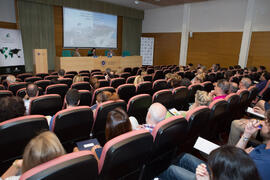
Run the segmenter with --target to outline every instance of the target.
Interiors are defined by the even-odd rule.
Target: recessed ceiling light
[[[139,4],[141,2],[137,0],[134,1],[135,4]]]

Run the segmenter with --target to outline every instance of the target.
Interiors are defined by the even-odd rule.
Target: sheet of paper
[[[254,111],[253,108],[249,107],[247,108],[247,112],[256,116],[263,118],[265,118],[265,116]]]
[[[169,110],[171,114],[172,113],[175,117],[176,116],[180,115],[179,111],[178,111],[174,108],[173,108]]]
[[[220,146],[209,141],[203,138],[199,137],[198,138],[194,146],[194,148],[199,150],[209,155],[212,151],[220,147]]]

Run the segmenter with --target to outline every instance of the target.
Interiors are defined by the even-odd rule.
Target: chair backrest
[[[139,124],[145,124],[146,120],[146,116],[148,111],[148,109],[151,105],[152,103],[152,99],[150,95],[148,94],[142,94],[132,97],[129,101],[127,107],[127,111],[129,116],[134,116],[137,120]]]
[[[91,75],[91,76],[100,75],[105,75],[103,73],[99,71],[94,71],[96,72],[92,72]]]
[[[93,69],[92,68],[91,73],[96,72],[101,72],[101,70],[99,69]]]
[[[23,175],[19,178],[22,180],[47,179],[80,179],[85,180],[87,179],[96,180],[98,175],[98,165],[96,160],[93,154],[89,151],[78,151],[80,152],[75,152],[61,156],[59,157],[37,166],[33,168],[22,174]]]
[[[109,86],[109,82],[105,79],[100,79],[98,80],[99,84],[99,88],[104,87],[108,87]]]
[[[80,69],[79,74],[83,73],[87,73],[90,74],[90,71],[88,70],[81,70]]]
[[[0,155],[0,166],[1,171],[7,169],[12,163],[15,159],[21,158],[22,155],[25,147],[28,142],[39,133],[43,130],[49,130],[47,121],[45,117],[40,115],[30,115],[28,116],[24,116],[8,120],[1,123],[0,124],[0,140],[1,138],[0,145],[1,152]]]
[[[18,90],[16,94],[16,96],[23,98],[26,96],[26,88],[22,88]],[[42,88],[40,87],[38,87],[39,92],[38,95],[39,96],[43,94]]]
[[[64,78],[68,78],[73,79],[75,75],[73,74],[66,74],[65,73]]]
[[[7,90],[0,90],[0,98],[10,96],[14,95],[13,94],[11,91]]]
[[[19,74],[18,73],[17,78],[20,78],[23,82],[25,79],[25,78],[34,76],[31,74],[33,73],[21,73],[23,74]]]
[[[132,76],[137,75],[137,73],[140,68],[139,67],[136,67],[132,68],[131,76],[132,75],[134,75]]]
[[[58,72],[54,71],[55,72],[51,72],[50,75],[57,75],[58,77]]]
[[[72,79],[70,78],[60,78],[62,79],[58,79],[58,83],[62,84],[66,84],[69,88],[70,87],[72,83]]]
[[[167,81],[164,79],[158,79],[160,80],[156,80],[154,81],[152,86],[153,92],[154,93],[160,90],[167,89],[169,88]]]
[[[76,71],[68,71],[64,74],[70,74],[77,75],[79,73]]]
[[[17,82],[13,83],[8,86],[8,90],[9,90],[14,94],[12,95],[16,95],[17,91],[22,88],[24,88],[28,85],[27,84],[26,82]]]
[[[58,77],[58,75],[47,75],[49,76],[45,76],[44,79],[45,80],[51,80],[59,78]]]
[[[227,96],[226,97],[225,99],[228,103],[228,110],[230,113],[228,115],[230,119],[228,123],[227,124],[227,128],[229,128],[232,121],[233,120],[240,118],[239,115],[240,99],[240,96],[239,95],[235,93],[232,93]]]
[[[109,112],[118,107],[123,108],[121,109],[126,110],[126,103],[122,100],[118,100],[116,101],[109,101],[102,103],[98,105],[94,116],[94,122],[92,132],[94,136],[95,137],[99,139],[100,144],[104,145],[106,141],[105,138],[105,131],[107,116]]]
[[[152,151],[150,160],[146,163],[145,173],[144,173],[147,178],[142,178],[145,179],[152,179],[156,177],[170,166],[172,161],[176,158],[177,154],[176,153],[179,145],[184,144],[187,135],[188,129],[188,124],[186,120],[186,119],[181,116],[173,116],[158,123],[155,127],[152,133],[154,140],[153,150]]]
[[[125,80],[130,76],[130,72],[123,72],[125,73],[121,73],[120,76],[120,77],[125,79]]]
[[[240,90],[236,93],[240,96],[240,104],[242,111],[246,111],[245,110],[248,106],[248,101],[249,103],[248,99],[249,101],[249,91],[247,90]]]
[[[93,115],[92,111],[89,106],[77,106],[79,107],[75,107],[62,110],[56,113],[53,118],[51,123],[52,123],[51,129],[57,136],[61,142],[65,147],[69,147],[73,148],[75,142],[86,139],[89,139],[89,136],[92,129],[93,123]]]
[[[105,79],[105,76],[103,75],[95,75],[92,77],[99,79]]]
[[[101,179],[139,179],[139,176],[142,170],[143,164],[145,163],[151,152],[153,143],[153,138],[150,133],[146,130],[135,130],[137,131],[132,131],[119,136],[113,139],[106,143],[103,149],[100,160],[98,166],[99,171],[99,175]]]
[[[153,103],[157,102],[162,104],[163,105],[168,109],[174,108],[173,107],[173,96],[172,91],[167,89],[168,90],[162,90],[158,91],[153,95],[152,100]]]
[[[152,81],[155,81],[159,79],[164,79],[164,76],[163,71],[159,70],[156,70],[153,75]]]
[[[92,105],[95,104],[97,95],[102,92],[104,91],[108,91],[113,93],[114,91],[115,93],[115,89],[112,87],[101,87],[103,88],[99,88],[94,91],[92,98],[92,104],[91,102]]]
[[[24,79],[25,82],[34,83],[35,81],[42,80],[42,78],[40,77],[34,76],[32,77],[28,77]]]
[[[83,90],[87,90],[91,91],[91,87],[89,83],[90,82],[76,82],[78,83],[73,83],[71,86],[72,89]]]
[[[37,73],[36,76],[41,77],[43,79],[45,78],[43,77],[50,75],[47,73]]]
[[[204,82],[201,84],[203,88],[203,90],[207,92],[212,92],[210,91],[214,90],[214,87],[212,83],[213,82],[207,81],[205,82]]]
[[[146,74],[153,74],[154,73],[154,69],[152,68],[147,68],[146,72],[148,73]]]
[[[127,78],[126,83],[129,84],[134,84],[134,79],[135,81],[136,76],[131,76]]]
[[[125,84],[125,79],[123,78],[113,78],[112,80],[111,78],[110,85],[110,86],[115,88],[115,89],[119,86],[123,84]]]
[[[195,95],[197,91],[197,90],[201,90],[204,88],[199,84],[193,84],[188,87],[189,91],[189,102],[192,103],[195,101]]]
[[[5,86],[1,84],[0,85],[0,90],[5,90]]]
[[[123,84],[119,86],[118,87],[116,91],[120,98],[121,99],[123,99],[127,104],[129,100],[129,99],[134,96],[136,95],[136,87],[132,84]]]
[[[90,91],[86,90],[78,90],[80,95],[80,101],[79,106],[91,106],[92,98],[92,93]]]
[[[178,110],[187,110],[188,108],[188,99],[189,93],[188,88],[187,88],[184,86],[179,86],[181,87],[174,88],[172,92],[173,93],[173,97],[174,101],[173,103],[174,107]]]
[[[45,94],[58,94],[62,97],[61,98],[63,102],[65,97],[67,90],[68,92],[68,86],[65,84],[53,84],[55,85],[51,85],[47,86],[46,91],[45,89]]]
[[[184,76],[190,80],[192,80],[195,76],[195,74],[193,72],[187,71],[184,73]]]
[[[29,110],[30,110],[30,114],[37,114],[48,115],[52,116],[62,109],[62,105],[63,103],[61,99],[61,96],[57,94],[50,94],[48,95],[44,95],[32,98],[30,101],[30,105]]]
[[[152,75],[143,75],[144,82],[145,81],[150,81],[151,83],[152,79]]]
[[[48,86],[52,83],[51,82],[50,80],[40,80],[33,83],[35,84],[39,87],[41,87],[43,91],[45,91],[47,87]]]
[[[85,76],[90,77],[90,73],[79,73],[80,76]]]
[[[139,94],[151,94],[152,92],[152,83],[148,81],[143,82],[139,83],[136,87],[136,93]]]

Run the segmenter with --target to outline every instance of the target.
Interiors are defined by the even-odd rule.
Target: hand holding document
[[[220,147],[220,146],[209,141],[203,138],[199,137],[198,138],[194,146],[195,149],[200,150],[200,151],[205,153],[209,155],[212,151]]]

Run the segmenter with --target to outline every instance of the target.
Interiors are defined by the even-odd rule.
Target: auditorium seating
[[[248,88],[249,94],[247,105],[249,106],[252,102],[254,100],[255,100],[258,93],[258,91],[256,87],[257,86],[252,86]]]
[[[169,88],[167,81],[164,79],[161,79],[154,81],[152,86],[153,92],[154,93],[160,90],[167,89]]]
[[[131,75],[134,75],[132,76],[137,75],[137,73],[140,68],[138,67],[134,67],[132,70]]]
[[[133,68],[127,67],[125,68],[124,68],[123,72],[131,73],[132,69]]]
[[[50,75],[57,75],[58,77],[58,72],[51,72]]]
[[[247,90],[240,90],[236,93],[240,96],[240,107],[239,105],[238,109],[240,113],[239,118],[242,118],[248,106],[249,95],[249,91]]]
[[[51,124],[52,124],[51,129],[57,136],[67,151],[70,152],[73,150],[75,142],[82,140],[90,139],[89,138],[90,134],[93,124],[93,115],[92,111],[89,106],[78,106],[80,107],[75,107],[62,110],[56,113],[53,118]]]
[[[72,79],[70,78],[62,78],[57,80],[59,84],[65,84],[69,87],[70,87],[72,83]]]
[[[34,84],[43,89],[41,90],[44,91],[45,91],[47,87],[48,86],[52,83],[51,82],[50,80],[41,80],[34,82]]]
[[[105,76],[103,75],[95,75],[92,77],[99,79],[100,80],[101,79],[105,79]]]
[[[95,104],[97,95],[101,92],[106,91],[113,92],[111,93],[115,92],[115,89],[112,87],[101,87],[103,88],[99,88],[94,91],[92,99],[92,103],[90,104],[94,105]]]
[[[187,96],[188,98],[189,93],[188,89],[184,86],[179,86],[181,87],[178,87],[174,89],[173,88],[172,94],[173,92],[173,100],[174,98],[173,104],[175,109],[176,108],[178,110],[188,110],[189,105],[188,104],[188,100]]]
[[[185,118],[181,116],[174,116],[169,118],[158,123],[153,130],[152,134],[154,141],[152,152],[149,159],[146,163],[144,170],[144,174],[143,179],[147,180],[149,179],[153,179],[156,177],[170,166],[172,161],[176,159],[177,155],[177,152],[179,145],[184,144],[187,135],[188,129],[188,124]]]
[[[5,90],[5,89],[4,85],[0,84],[0,90]]]
[[[116,89],[117,87],[123,84],[125,84],[125,79],[123,78],[114,78],[110,80],[110,86]]]
[[[136,87],[136,93],[139,94],[152,94],[152,83],[148,81],[143,82],[139,83]]]
[[[13,83],[8,86],[8,90],[9,90],[14,94],[12,95],[16,95],[17,91],[22,88],[24,88],[28,85],[27,84],[26,82],[15,82],[17,83]]]
[[[188,87],[189,92],[189,96],[188,100],[189,98],[188,102],[190,103],[194,103],[195,99],[195,95],[197,91],[197,90],[201,90],[204,88],[199,84],[193,84]]]
[[[50,76],[46,76],[45,75],[44,80],[51,80],[59,78],[58,77],[58,75],[48,75]]]
[[[99,69],[93,69],[92,71],[91,69],[91,74],[94,72],[101,72],[101,70]]]
[[[22,174],[20,178],[21,180],[40,179],[77,179],[86,180],[90,179],[92,180],[96,180],[98,175],[98,165],[96,160],[93,154],[89,151],[78,151],[80,152],[75,152],[61,156],[59,157],[37,166],[33,168]]]
[[[86,73],[90,74],[90,71],[88,70],[83,70],[79,71],[79,74],[84,73]]]
[[[47,121],[45,117],[40,115],[30,115],[28,116],[24,116],[8,120],[0,123],[0,140],[1,138],[0,145],[1,152],[0,155],[0,173],[3,174],[6,169],[12,164],[14,160],[22,158],[22,155],[25,147],[28,142],[40,132],[43,130],[48,130],[48,126]]]
[[[67,91],[68,91],[68,86],[65,84],[53,84],[55,85],[51,85],[47,86],[46,91],[45,89],[45,94],[57,94],[61,96],[62,101],[64,101],[65,96]]]
[[[48,95],[44,95],[32,98],[30,101],[30,105],[29,110],[30,110],[30,114],[35,114],[48,115],[52,116],[62,109],[62,103],[61,96],[57,94],[50,94]]]
[[[26,88],[22,88],[18,90],[16,94],[16,96],[23,98],[26,96]],[[38,87],[39,93],[38,94],[39,96],[43,94],[43,92],[42,88]]]
[[[214,90],[214,86],[213,85],[210,81],[206,81],[206,82],[201,83],[202,88],[203,87],[202,91],[203,90],[207,92],[212,92],[210,91]]]
[[[94,122],[92,130],[92,135],[96,138],[97,138],[101,145],[104,145],[106,141],[105,138],[105,129],[107,117],[108,113],[114,109],[118,107],[122,108],[122,109],[126,110],[126,103],[122,100],[119,100],[115,101],[109,101],[102,103],[98,105],[94,116]]]
[[[228,103],[228,112],[229,110],[228,117],[228,122],[226,127],[228,131],[229,127],[230,129],[231,122],[239,117],[239,111],[240,103],[240,99],[239,95],[235,93],[232,93],[227,96],[226,97],[225,99]]]
[[[159,91],[158,91],[153,95],[152,100],[153,103],[157,102],[162,104],[163,105],[168,109],[174,108],[173,107],[173,95],[171,90],[161,90]]]
[[[146,130],[135,130],[137,131],[132,131],[121,135],[107,142],[103,148],[98,167],[99,169],[99,179],[128,179],[133,180],[140,179],[140,175],[143,169],[143,165],[146,161],[150,155],[152,149],[153,143],[153,138],[150,133]]]
[[[79,106],[91,106],[92,100],[92,93],[90,91],[86,90],[78,90],[80,95],[80,99]]]
[[[91,91],[91,87],[89,83],[90,82],[76,82],[78,83],[73,83],[71,86],[72,89],[83,90],[87,90]]]
[[[129,84],[133,84],[136,77],[137,76],[131,76],[127,78],[126,83]]]
[[[10,96],[14,95],[13,94],[11,91],[7,90],[0,90],[0,98]]]
[[[99,84],[100,89],[102,87],[108,87],[109,86],[109,82],[107,80],[103,79],[100,79],[98,80],[100,85]]]
[[[65,73],[64,78],[68,78],[73,79],[75,75],[73,74],[66,74]]]
[[[77,75],[79,73],[76,71],[68,71],[64,74],[70,74]]]
[[[141,94],[133,97],[129,100],[127,107],[127,111],[129,116],[134,116],[137,120],[139,124],[143,124],[147,123],[145,121],[149,106],[150,107],[152,103],[152,101],[151,96],[148,94]]]
[[[150,75],[143,75],[144,82],[145,81],[150,81],[151,83],[152,79],[152,76]]]
[[[129,99],[134,96],[136,95],[136,87],[132,84],[123,84],[119,86],[118,87],[116,91],[119,96],[119,98],[123,100],[127,103],[128,103]]]
[[[85,76],[89,78],[90,77],[90,73],[79,73],[80,76]]]
[[[19,74],[18,73],[17,78],[20,78],[23,82],[26,78],[34,76],[31,74],[33,73],[22,73],[24,74]]]
[[[43,79],[45,78],[43,77],[50,75],[47,73],[37,73],[36,76],[41,77]]]
[[[37,76],[31,76],[33,77],[28,77],[24,79],[24,81],[30,83],[34,83],[36,81],[42,80],[42,78]]]

